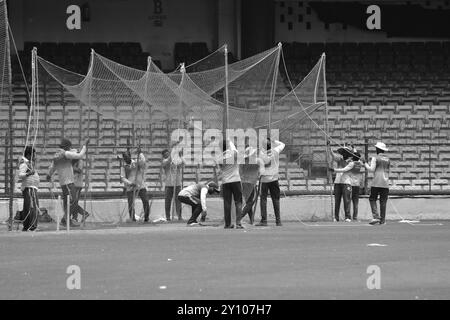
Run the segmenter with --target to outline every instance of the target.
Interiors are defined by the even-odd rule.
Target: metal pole
[[[364,172],[364,186],[365,194],[368,194],[368,172],[366,168],[364,167],[365,168]],[[369,159],[367,158],[369,157],[368,152],[369,154],[368,147],[368,140],[369,139],[365,138],[364,155],[366,163]]]
[[[326,146],[325,151],[326,149],[327,177],[327,183],[330,187],[330,209],[331,219],[333,220],[334,215],[333,206],[333,198],[332,175],[329,169],[331,165],[330,164],[331,159],[329,145],[329,129],[328,100],[327,96],[326,73],[326,56],[324,52],[322,56],[321,66],[322,70],[324,86],[325,113],[325,125],[326,141],[325,139]],[[315,102],[318,99],[314,96]]]
[[[70,194],[68,195],[66,197],[67,205],[66,222],[66,229],[68,233],[70,230],[70,214],[71,206],[70,202],[71,200],[71,196]],[[69,192],[70,193],[70,189]]]
[[[428,153],[429,161],[428,165],[429,179],[429,190],[431,193],[431,179],[432,181],[431,172],[431,145],[429,145],[429,155]]]
[[[12,74],[10,58],[10,48],[9,29],[8,14],[6,2],[5,0],[4,3],[5,21],[7,27],[5,40],[6,46],[6,57],[8,72],[8,93],[9,111],[8,115],[9,129],[9,157],[8,155],[9,165],[8,167],[9,171],[9,219],[10,223],[8,228],[11,232],[13,225],[13,217],[14,185],[14,172],[13,167],[14,149],[13,151],[14,143],[13,114],[12,83]]]
[[[225,111],[224,116],[225,114],[224,125],[225,126],[224,131],[225,139],[227,139],[226,131],[229,127],[229,102],[228,81],[228,52],[227,45],[225,44],[224,48],[224,52],[225,78],[225,88],[224,86],[225,92]]]
[[[282,45],[280,41],[278,44],[278,51],[276,59],[275,67],[272,82],[272,86],[270,95],[269,110],[269,117],[268,130],[269,130],[268,134],[271,139],[271,137],[270,130],[271,132],[272,115],[274,102],[276,90],[276,86],[278,74],[279,64],[282,47]]]
[[[89,154],[88,145],[86,145],[85,162],[85,179],[84,183],[85,187],[84,193],[83,210],[82,227],[86,226],[85,225],[85,217],[87,202],[87,194],[89,190],[90,185],[89,182],[90,177],[89,176],[89,168],[90,166],[88,154]],[[87,127],[87,136],[89,139],[90,129],[91,115],[92,93],[92,80],[90,81],[89,90],[88,122]],[[93,69],[94,55],[94,51],[95,50],[91,49],[91,57],[90,61],[89,72],[87,73],[91,73],[92,67]],[[99,124],[100,123],[97,123],[97,128]],[[97,143],[98,141],[98,135],[97,137]]]

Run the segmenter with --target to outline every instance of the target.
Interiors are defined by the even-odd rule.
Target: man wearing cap
[[[192,209],[192,214],[187,223],[188,226],[195,226],[200,224],[197,221],[198,216],[203,212],[206,216],[207,211],[206,200],[207,195],[211,195],[215,193],[219,194],[219,188],[216,183],[211,181],[205,184],[194,184],[187,187],[181,190],[178,195],[178,200],[183,203],[190,205]]]
[[[376,157],[372,157],[370,165],[365,162],[365,166],[369,171],[374,172],[369,199],[373,217],[372,221],[370,223],[371,225],[380,224],[385,224],[386,209],[389,191],[389,180],[390,160],[384,153],[388,151],[388,149],[385,144],[381,142],[377,142],[375,146],[377,155]],[[379,215],[376,202],[379,195],[380,201],[380,213]]]
[[[279,156],[286,146],[282,141],[267,139],[266,150],[261,150],[260,157],[264,164],[264,172],[261,176],[261,200],[260,204],[261,214],[261,221],[256,226],[267,226],[267,197],[270,190],[276,221],[276,226],[282,226],[280,214],[280,198],[279,175]]]
[[[335,151],[330,149],[330,153],[333,159],[336,163],[336,167],[332,171],[336,172],[334,183],[335,209],[334,209],[335,221],[339,221],[341,199],[342,201],[343,199],[345,216],[345,221],[347,222],[351,221],[350,211],[351,195],[352,190],[350,176],[348,173],[344,175],[348,170],[343,171],[341,170],[345,168],[350,164],[346,161],[351,158],[352,154],[352,149],[344,144],[345,147],[339,148]]]
[[[78,198],[74,183],[75,182],[72,160],[82,160],[86,152],[86,147],[89,143],[89,139],[87,139],[80,152],[70,151],[72,144],[69,139],[62,138],[59,147],[53,158],[52,164],[47,175],[47,181],[50,181],[53,174],[57,172],[63,195],[63,206],[65,214],[61,221],[62,225],[66,223],[67,211],[67,197],[70,197],[70,224],[73,226],[79,226],[74,219],[77,213],[84,214],[82,208],[78,206]]]
[[[256,156],[257,152],[256,148],[251,147],[247,145],[244,155],[244,162],[246,163],[240,165],[240,173],[242,185],[243,200],[246,202],[242,210],[242,218],[248,214],[250,219],[250,224],[253,224],[254,217],[253,206],[255,202],[257,197],[256,192],[256,185],[258,181],[261,174],[264,173],[264,162],[260,158]]]

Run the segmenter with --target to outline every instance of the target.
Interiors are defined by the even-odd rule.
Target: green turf
[[[0,299],[81,299],[85,298],[118,299],[450,299],[450,221],[441,221],[442,226],[428,221],[416,226],[391,221],[386,226],[368,226],[363,223],[320,223],[316,226],[307,226],[297,222],[286,222],[283,227],[270,226],[261,228],[249,226],[244,230],[224,230],[223,226],[187,227],[181,223],[151,225],[91,226],[91,230],[75,230],[70,233],[44,231],[32,233],[6,232],[4,225],[0,232]],[[66,285],[68,265],[78,265],[81,269],[81,290],[67,290]],[[369,265],[378,265],[381,269],[381,290],[369,290],[365,284],[369,276],[366,272]],[[372,243],[385,244],[385,247],[368,247]]]

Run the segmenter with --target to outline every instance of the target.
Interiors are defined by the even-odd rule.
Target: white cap
[[[375,147],[384,151],[388,151],[388,149],[385,144],[381,142],[377,142],[375,146]]]

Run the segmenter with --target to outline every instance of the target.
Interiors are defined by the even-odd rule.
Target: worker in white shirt
[[[344,203],[345,222],[351,222],[351,216],[350,211],[352,191],[352,175],[351,171],[354,167],[354,162],[352,157],[350,157],[345,160],[346,166],[342,168],[330,168],[330,170],[340,174],[340,185],[342,185],[343,192],[342,195]],[[340,196],[339,198],[338,197],[340,203]]]
[[[231,140],[223,140],[223,153],[216,160],[216,165],[218,168],[218,173],[222,178],[222,193],[224,205],[224,213],[225,229],[232,229],[234,226],[231,221],[231,210],[232,200],[234,200],[236,212],[236,229],[242,229],[243,227],[241,223],[242,213],[242,188],[238,162],[237,159],[238,152],[235,146]]]
[[[62,224],[66,224],[67,210],[67,198],[70,197],[70,225],[74,226],[78,226],[78,223],[73,219],[76,217],[77,213],[83,215],[84,211],[78,204],[78,198],[74,183],[75,181],[74,176],[74,172],[72,164],[72,160],[80,160],[84,158],[86,151],[86,147],[89,143],[89,139],[87,139],[84,145],[79,153],[70,151],[72,144],[70,140],[62,138],[59,147],[53,158],[53,162],[47,175],[47,181],[51,181],[52,175],[57,172],[63,195],[63,206],[65,214],[61,221]]]
[[[197,183],[199,184],[193,184],[181,190],[178,195],[178,200],[182,203],[190,205],[192,209],[192,213],[190,218],[187,223],[188,226],[195,226],[200,224],[197,221],[198,216],[203,212],[206,216],[207,210],[206,199],[207,195],[211,195],[215,193],[219,194],[219,188],[216,183],[211,181],[205,184]]]
[[[344,168],[348,165],[347,160],[352,158],[352,150],[349,146],[345,145],[339,148],[335,151],[332,150],[328,142],[327,142],[330,152],[332,158],[336,165],[334,169],[336,173],[334,181],[334,196],[335,200],[334,215],[334,220],[339,222],[340,218],[340,205],[342,200],[343,200],[345,216],[346,222],[350,218],[350,214],[351,192],[352,192],[351,183],[349,188],[349,180],[343,182],[343,173],[335,169],[340,169]]]
[[[38,223],[38,218],[39,204],[37,192],[38,191],[40,179],[36,169],[36,160],[35,149],[28,145],[25,150],[19,166],[19,170],[18,177],[21,182],[21,189],[23,196],[23,210],[19,211],[21,215],[20,219],[23,223],[23,231],[32,231],[36,230]]]
[[[261,214],[261,221],[256,226],[267,226],[267,199],[269,190],[273,205],[276,222],[276,226],[282,226],[280,212],[280,198],[279,175],[279,159],[280,153],[285,149],[285,144],[277,140],[273,140],[267,139],[266,149],[260,151],[260,157],[264,163],[265,168],[264,172],[261,176],[261,200],[260,204]]]

